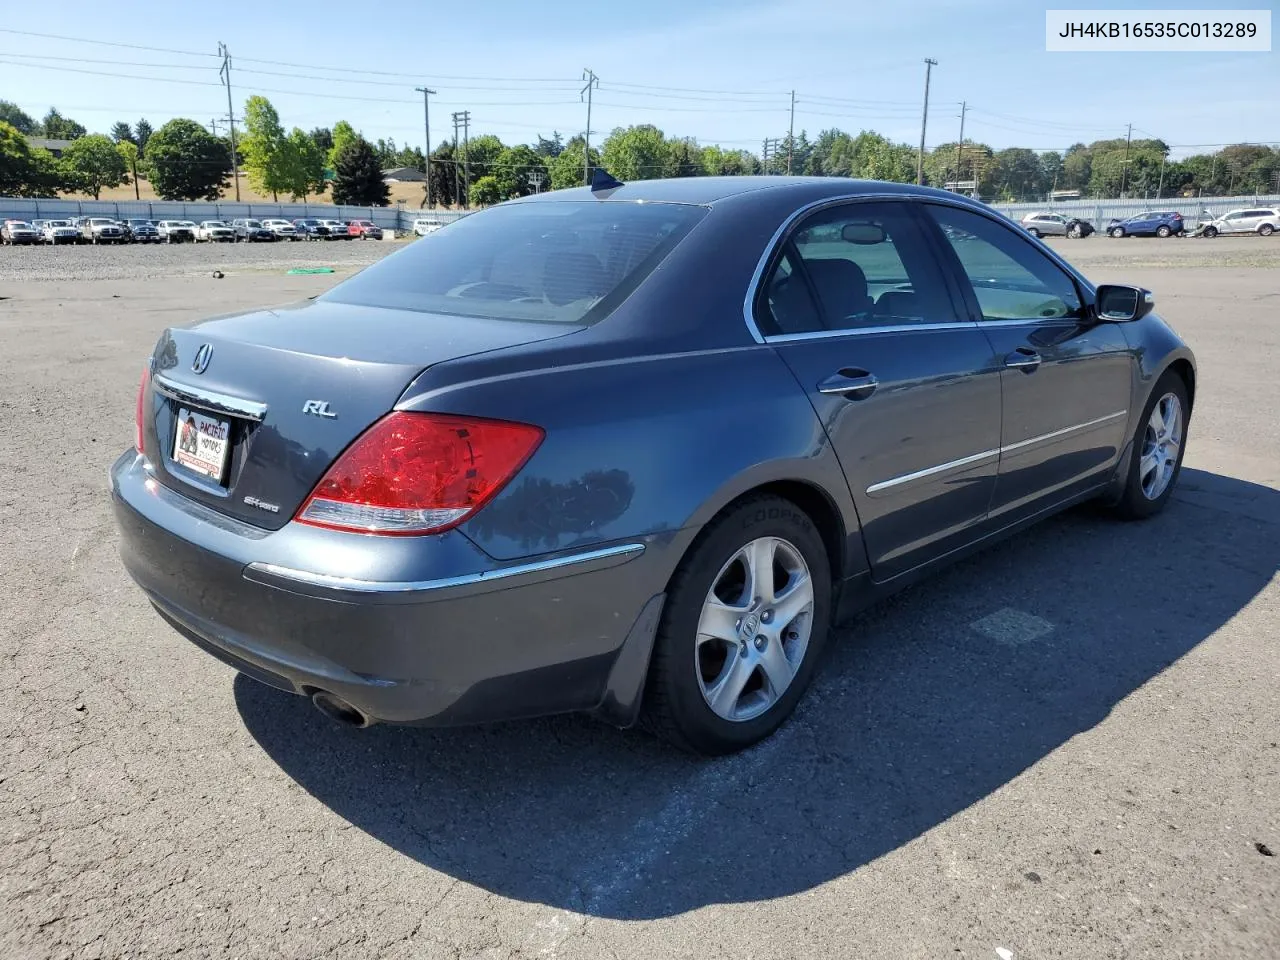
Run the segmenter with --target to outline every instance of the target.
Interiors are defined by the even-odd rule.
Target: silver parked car
[[[80,229],[80,236],[82,240],[95,244],[104,243],[125,243],[127,240],[124,229],[114,220],[108,218],[90,217],[84,221]]]
[[[1280,208],[1258,208],[1233,209],[1221,217],[1213,219],[1202,225],[1201,232],[1203,236],[1211,238],[1221,234],[1257,233],[1262,236],[1268,236],[1280,230]]]
[[[1024,229],[1034,237],[1057,236],[1075,238],[1087,237],[1096,231],[1091,223],[1078,217],[1071,217],[1056,213],[1046,212],[1033,212],[1024,217],[1020,222]]]

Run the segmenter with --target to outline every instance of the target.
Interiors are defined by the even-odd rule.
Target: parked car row
[[[0,241],[5,245],[20,244],[174,242],[269,242],[281,240],[383,239],[383,230],[370,220],[343,221],[328,219],[302,218],[290,221],[282,218],[192,221],[188,220],[153,220],[141,218],[119,220],[103,217],[76,217],[64,219],[27,221],[9,218],[0,225]]]
[[[1145,211],[1126,218],[1111,218],[1104,231],[1112,238],[1152,236],[1163,238],[1192,235],[1212,238],[1222,234],[1255,233],[1265,237],[1280,231],[1280,208],[1260,208],[1233,209],[1219,218],[1206,209],[1198,222],[1189,222],[1179,211]],[[1073,238],[1087,237],[1097,231],[1093,224],[1083,219],[1050,212],[1039,211],[1025,215],[1020,222],[1026,231],[1035,237],[1058,236]]]

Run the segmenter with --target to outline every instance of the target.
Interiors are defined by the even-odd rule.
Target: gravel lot
[[[1201,381],[1182,483],[1167,513],[1150,523],[1118,524],[1083,508],[991,549],[868,613],[841,638],[796,718],[774,739],[747,754],[706,763],[679,756],[647,738],[572,718],[451,731],[337,728],[302,701],[246,681],[179,638],[151,610],[120,568],[105,487],[106,467],[130,442],[139,365],[165,324],[319,293],[335,277],[281,275],[300,258],[348,269],[393,247],[376,243],[0,251],[0,566],[7,574],[0,615],[0,958],[32,958],[710,958],[997,957],[998,947],[1020,958],[1280,957],[1280,856],[1280,794],[1280,427],[1276,269],[1244,265],[1280,254],[1280,240],[1060,242],[1094,279],[1133,280],[1157,290],[1159,308],[1199,353]]]

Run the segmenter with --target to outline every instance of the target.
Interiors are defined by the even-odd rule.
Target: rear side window
[[[325,300],[371,306],[392,307],[461,316],[577,324],[594,322],[606,315],[646,277],[707,212],[703,207],[681,204],[610,201],[540,201],[499,206],[465,217],[367,268],[320,297]]]
[[[905,204],[892,202],[855,202],[822,209],[800,223],[764,287],[760,319],[767,334],[791,334],[829,330],[834,331],[958,321],[949,293],[923,231]],[[803,307],[802,286],[807,286],[812,306]]]
[[[924,204],[925,208],[937,222],[970,282],[984,320],[1048,319],[1078,316],[1083,307],[1073,279],[1020,234],[984,216],[967,210],[934,204]]]

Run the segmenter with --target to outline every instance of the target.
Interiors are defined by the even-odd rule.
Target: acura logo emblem
[[[195,355],[192,365],[193,372],[197,374],[201,374],[208,368],[213,350],[212,345],[208,343],[205,343],[200,346]]]

